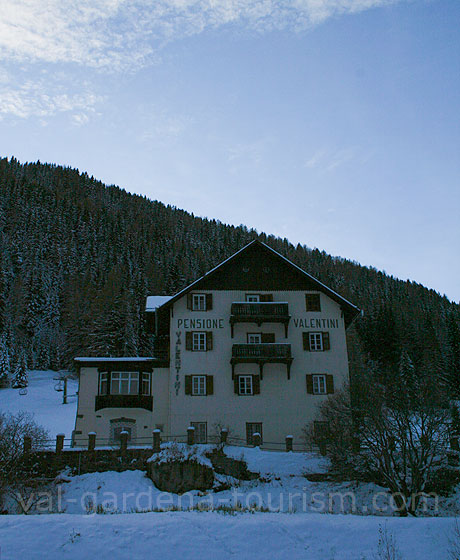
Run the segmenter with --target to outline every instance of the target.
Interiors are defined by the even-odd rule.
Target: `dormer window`
[[[260,294],[246,294],[245,299],[246,302],[260,302]]]

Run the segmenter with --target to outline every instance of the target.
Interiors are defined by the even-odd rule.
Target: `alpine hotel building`
[[[98,444],[116,443],[122,430],[127,430],[133,443],[149,442],[153,429],[160,429],[163,437],[185,436],[188,426],[194,426],[196,442],[206,442],[222,428],[229,429],[229,439],[251,444],[253,433],[260,433],[263,444],[282,444],[288,434],[299,444],[303,428],[315,419],[320,403],[348,380],[346,329],[359,313],[359,309],[262,242],[255,240],[174,296],[149,296],[146,309],[148,323],[155,334],[155,356],[143,358],[75,358],[79,373],[78,409],[73,439],[75,445],[86,444],[89,432],[96,432]]]

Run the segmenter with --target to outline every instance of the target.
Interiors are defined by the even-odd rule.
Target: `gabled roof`
[[[272,291],[287,289],[300,290],[312,290],[322,292],[340,305],[344,311],[345,323],[347,327],[359,313],[360,309],[264,243],[256,239],[248,244],[172,297],[156,309],[165,310],[190,291],[200,289],[204,290],[223,289],[240,289]],[[246,265],[235,273],[232,270],[239,260]],[[237,285],[244,283],[244,287]]]

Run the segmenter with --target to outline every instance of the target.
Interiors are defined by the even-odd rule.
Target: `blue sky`
[[[47,161],[79,168],[106,182],[226,223],[245,225],[376,267],[398,277],[418,281],[459,302],[460,298],[460,2],[439,0],[225,0],[81,0],[72,4],[54,0],[3,0],[0,21],[0,156],[15,156],[22,161]]]

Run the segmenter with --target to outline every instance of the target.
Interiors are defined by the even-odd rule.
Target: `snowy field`
[[[50,485],[51,510],[62,513],[49,515],[0,515],[0,559],[99,559],[177,559],[236,558],[346,560],[373,560],[387,557],[378,555],[378,544],[383,530],[393,539],[401,554],[393,560],[450,560],[449,547],[454,534],[455,516],[459,514],[460,493],[430,505],[425,517],[400,519],[388,510],[389,495],[386,490],[372,484],[317,482],[308,481],[304,473],[323,473],[328,471],[328,460],[311,453],[290,453],[226,446],[224,452],[237,459],[243,458],[251,471],[260,473],[261,480],[242,481],[220,476],[220,482],[229,486],[222,491],[192,492],[182,495],[160,492],[143,471],[108,472],[66,477]],[[54,391],[54,372],[34,371],[29,374],[30,383],[27,395],[22,396],[14,389],[0,390],[0,411],[24,411],[32,413],[36,421],[49,430],[51,438],[61,432],[70,437],[76,415],[76,397],[69,397],[69,405],[62,405],[62,393]],[[70,381],[68,395],[76,395],[77,383]],[[217,511],[193,511],[198,507]],[[196,446],[201,454],[207,446]],[[376,513],[375,504],[385,509]],[[236,504],[241,511],[231,511]]]
[[[0,516],[1,560],[84,559],[111,560],[125,559],[134,560],[156,559],[169,560],[185,559],[216,560],[231,558],[238,559],[289,560],[378,560],[379,527],[394,537],[401,560],[449,560],[449,540],[452,536],[454,521],[446,518],[394,519],[383,520],[373,517],[340,516],[308,514],[299,515],[255,513],[251,514],[223,515],[216,513],[190,513],[173,512],[137,514],[85,516],[80,515],[26,516]]]
[[[70,438],[75,425],[77,402],[76,392],[78,388],[78,382],[74,380],[68,380],[68,405],[62,405],[62,393],[54,390],[57,381],[52,379],[58,374],[53,371],[29,371],[29,384],[26,395],[20,395],[19,389],[0,389],[0,412],[8,412],[15,413],[23,411],[33,414],[35,421],[49,431],[51,438],[55,438],[56,434],[63,433]]]

